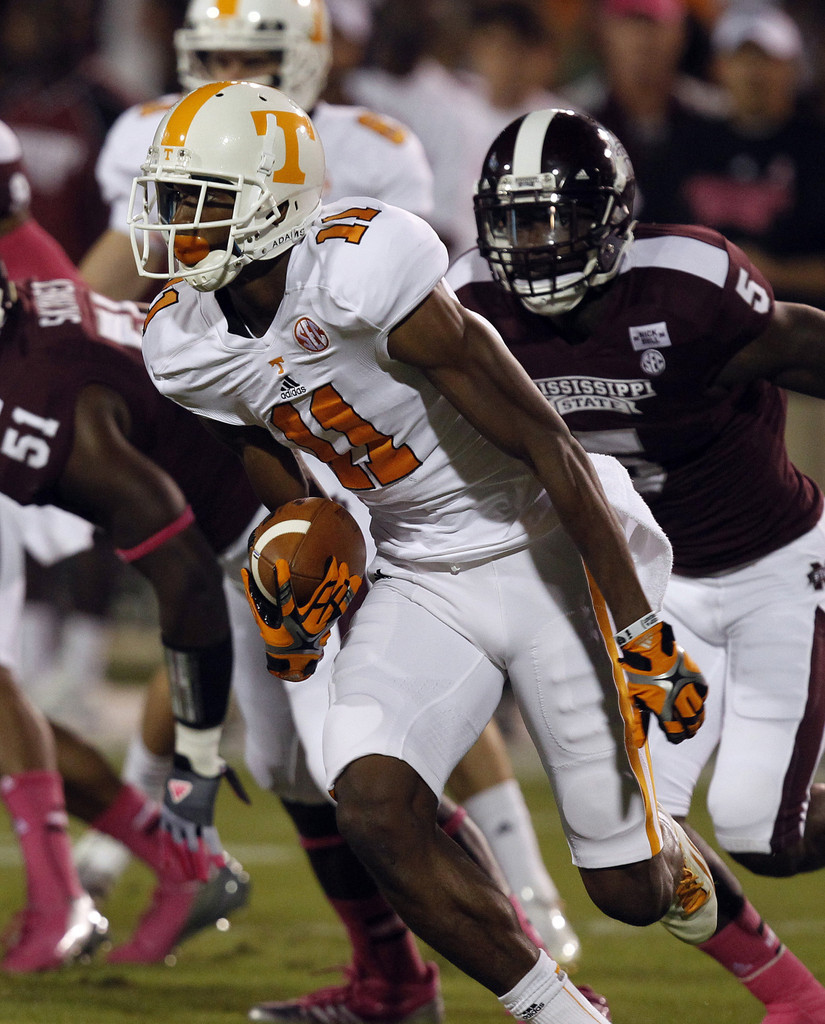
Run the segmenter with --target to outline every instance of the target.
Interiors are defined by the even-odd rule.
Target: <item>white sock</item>
[[[516,779],[509,779],[480,792],[463,801],[463,806],[485,836],[514,894],[524,901],[535,897],[554,905],[560,902],[559,893],[544,864],[529,812],[520,787]]]
[[[578,991],[566,975],[544,951],[540,951],[539,959],[533,967],[511,991],[500,997],[499,1001],[515,1019],[528,1020],[537,1024],[586,1024],[595,1020],[604,1024],[604,1019]]]
[[[163,797],[165,784],[171,768],[172,761],[171,757],[156,755],[147,748],[138,732],[130,738],[122,773],[123,780],[134,785],[153,799],[161,801]]]

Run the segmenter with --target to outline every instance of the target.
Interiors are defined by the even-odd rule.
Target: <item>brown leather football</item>
[[[277,603],[275,593],[277,589],[275,563],[279,559],[286,560],[290,568],[294,597],[299,606],[308,602],[325,576],[333,556],[341,563],[346,562],[351,575],[365,576],[366,545],[360,529],[352,515],[340,504],[321,497],[308,497],[287,503],[267,515],[253,532],[250,553],[250,572],[263,593],[272,603]]]

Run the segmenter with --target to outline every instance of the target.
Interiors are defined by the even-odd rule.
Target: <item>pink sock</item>
[[[20,846],[25,870],[28,902],[31,906],[46,907],[65,904],[81,896],[83,892],[72,858],[71,846],[67,831],[68,822],[61,776],[55,771],[31,771],[1,777],[0,794],[11,816]]]
[[[825,998],[825,990],[802,963],[780,941],[751,905],[747,901],[738,917],[699,947],[736,976],[749,991],[766,1006],[775,1003],[789,1003],[791,992],[795,998],[818,988]]]
[[[326,897],[346,928],[353,950],[353,967],[360,976],[385,980],[394,983],[416,982],[425,978],[427,970],[412,933],[378,890],[374,889],[370,894],[340,898]],[[345,843],[340,834],[336,831],[329,835],[309,836],[299,834],[300,845],[311,855],[320,851],[344,850]]]
[[[378,978],[397,983],[412,982],[424,979],[426,968],[411,932],[379,892],[370,897],[350,900],[330,899],[331,904],[346,927],[353,949],[353,965],[358,973],[368,977]]]
[[[123,843],[133,854],[145,862],[158,874],[164,872],[159,829],[160,808],[158,804],[129,783],[123,785],[114,801],[92,824],[94,828],[109,835]]]

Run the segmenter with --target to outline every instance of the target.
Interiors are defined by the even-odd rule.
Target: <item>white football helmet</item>
[[[324,150],[309,116],[278,89],[242,82],[208,84],[183,97],[166,114],[157,129],[145,163],[133,184],[129,222],[133,250],[140,275],[153,278],[183,277],[200,290],[211,291],[226,285],[251,261],[271,259],[300,241],[320,210],[325,171]],[[146,265],[156,251],[149,240],[160,233],[168,256],[162,272],[150,272]],[[214,250],[198,232],[220,228],[229,228],[226,244]],[[194,210],[187,220],[177,220],[184,187]],[[227,216],[216,220],[214,206],[222,200],[227,204]]]
[[[245,53],[270,52],[279,70],[260,79],[243,74],[245,79],[277,87],[307,111],[313,108],[324,87],[331,60],[329,19],[324,0],[190,0],[183,27],[175,32],[178,76],[182,85],[190,90],[214,80],[214,75],[209,73],[206,62],[210,53]]]

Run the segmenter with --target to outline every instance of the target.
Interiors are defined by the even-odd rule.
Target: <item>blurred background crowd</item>
[[[472,191],[489,143],[507,123],[525,111],[548,106],[572,106],[592,114],[620,136],[637,171],[639,220],[704,224],[716,228],[744,248],[773,284],[777,297],[825,306],[825,4],[816,0],[548,0],[327,0],[333,28],[333,65],[323,98],[335,103],[358,103],[406,123],[419,136],[434,173],[435,203],[431,221],[454,257],[475,243]],[[172,33],[183,21],[187,0],[0,0],[0,117],[18,133],[33,192],[32,213],[79,263],[106,226],[108,213],[93,172],[107,130],[125,108],[179,89]],[[68,574],[31,572],[29,616],[42,638],[44,617],[73,617],[63,664],[47,670],[85,678],[85,694],[93,693],[88,680],[105,676],[111,647],[107,631],[113,600],[123,593],[122,574],[99,553]],[[794,462],[825,485],[825,447],[819,441],[825,418],[815,400],[792,399],[788,440]],[[43,665],[31,664],[30,674],[44,692],[58,692]],[[82,703],[71,697],[69,712],[83,715]],[[35,643],[29,654],[35,661],[47,654]]]

